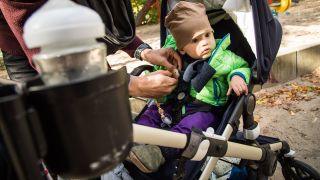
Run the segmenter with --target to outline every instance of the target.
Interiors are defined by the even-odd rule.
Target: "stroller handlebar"
[[[158,129],[136,124],[133,124],[133,141],[136,143],[142,143],[151,144],[168,147],[183,149],[182,156],[194,160],[202,160],[205,156],[225,157],[223,156],[242,158],[250,160],[264,160],[265,152],[264,147],[256,147],[228,141],[222,139],[218,137],[208,137],[199,130],[193,130],[191,134],[192,135],[188,135],[169,131]],[[270,145],[267,149],[274,151],[279,150],[283,148],[282,142],[278,142]],[[209,141],[209,145],[203,142]],[[203,155],[199,155],[200,152]],[[193,158],[198,157],[195,159]]]

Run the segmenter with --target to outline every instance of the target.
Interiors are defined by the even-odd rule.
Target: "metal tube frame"
[[[136,124],[133,124],[133,141],[136,143],[143,143],[156,145],[175,148],[184,149],[188,146],[188,136],[184,134],[169,131],[158,129]],[[220,155],[216,157],[211,157],[214,163],[220,157],[232,157],[246,159],[246,160],[263,161],[266,159],[266,148],[262,147],[258,147],[236,143],[225,140],[222,141],[226,144],[226,149],[225,153],[221,155],[221,153],[214,150],[218,148],[210,148],[217,143],[221,142],[221,136],[215,137],[209,137],[207,135],[205,141],[209,139],[210,145],[205,147],[210,147],[205,151],[206,155],[202,157],[211,156],[218,154]],[[209,164],[199,179],[207,179],[215,166],[215,164]],[[283,147],[282,141],[277,143],[269,144],[268,150],[272,151],[276,151],[281,150]],[[230,128],[226,128],[228,132]]]

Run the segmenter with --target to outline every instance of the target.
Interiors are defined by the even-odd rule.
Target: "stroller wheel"
[[[280,161],[282,167],[282,171],[283,175],[286,180],[320,180],[320,174],[314,168],[307,164],[301,161],[293,159],[294,158],[284,158],[282,162]]]

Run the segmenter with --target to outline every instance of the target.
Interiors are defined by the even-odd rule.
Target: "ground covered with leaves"
[[[296,115],[294,114],[302,109],[296,109],[291,106],[301,101],[309,101],[316,98],[320,95],[319,77],[313,74],[309,74],[300,78],[301,82],[295,81],[282,85],[281,88],[269,89],[262,89],[257,95],[257,105],[263,105],[271,107],[279,107],[283,109],[288,111],[292,115]],[[306,84],[306,82],[310,82],[313,84]]]

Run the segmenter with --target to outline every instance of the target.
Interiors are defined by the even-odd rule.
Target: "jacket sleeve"
[[[135,50],[144,42],[137,36],[135,36],[132,42],[125,47],[120,50],[122,50],[127,53],[130,57],[133,57],[134,55]]]
[[[5,0],[1,0],[0,3],[0,9],[7,24],[10,28],[11,29],[6,29],[6,31],[11,31],[10,34],[14,36],[14,38],[17,43],[15,43],[15,47],[10,45],[11,42],[7,42],[10,44],[2,46],[1,48],[15,55],[24,55],[21,53],[23,53],[27,56],[29,60],[31,65],[32,65],[31,60],[34,53],[38,52],[38,49],[28,49],[26,46],[22,36],[23,32],[23,26],[28,17],[36,10],[47,1],[43,0],[30,0],[27,2],[17,1]],[[4,40],[11,40],[6,37],[0,37],[0,39]],[[15,48],[19,49],[20,50],[17,54]]]
[[[237,75],[241,77],[245,80],[246,84],[249,84],[251,72],[251,70],[248,65],[248,64],[244,59],[230,51],[230,54],[229,54],[231,57],[232,63],[230,67],[231,68],[231,72],[229,73],[227,78],[228,82],[228,84],[230,84],[231,78],[235,75]]]
[[[165,42],[164,46],[162,47],[165,48],[174,48],[172,49],[177,50],[177,47],[176,42],[171,34],[169,34],[166,39]]]

